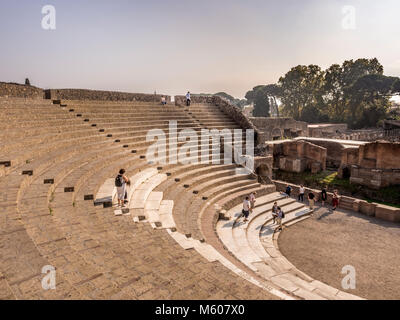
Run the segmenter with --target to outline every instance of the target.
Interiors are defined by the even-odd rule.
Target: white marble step
[[[158,170],[155,168],[149,168],[139,172],[131,177],[130,178],[131,184],[128,188],[128,199],[131,199],[133,194],[137,188],[147,180],[154,176],[158,174]]]
[[[285,198],[277,192],[273,192],[275,193],[268,194],[256,199],[256,206],[253,211],[253,215],[257,214],[261,212],[265,209],[265,207],[273,203],[274,202]],[[241,203],[234,207],[229,210],[226,214],[226,216],[230,218],[232,221],[232,219],[236,219],[241,213],[243,204]]]
[[[165,174],[156,174],[138,186],[136,188],[131,197],[130,202],[129,208],[132,209],[143,209],[144,212],[144,210],[146,201],[152,191],[159,185],[166,180],[167,180],[167,175]]]
[[[250,220],[246,230],[246,238],[252,251],[264,261],[272,256],[267,253],[260,239],[260,233],[263,227],[267,220],[272,219],[272,213],[271,208],[263,213],[256,216],[251,220]],[[293,210],[298,210],[304,207],[304,205],[294,202],[290,199],[286,199],[278,201],[278,205],[282,208],[284,212],[288,213]],[[270,232],[272,231],[266,230],[264,232]],[[273,255],[273,257],[277,255]]]

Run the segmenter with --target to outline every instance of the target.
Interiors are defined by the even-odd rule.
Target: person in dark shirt
[[[321,198],[322,206],[325,206],[325,202],[327,201],[327,186],[323,187],[323,188],[321,192]]]
[[[285,193],[286,193],[287,197],[290,197],[291,196],[291,192],[292,188],[288,185],[287,185]]]
[[[311,192],[309,192],[308,197],[309,204],[310,208],[310,210],[313,210],[314,208],[315,199],[315,195]]]

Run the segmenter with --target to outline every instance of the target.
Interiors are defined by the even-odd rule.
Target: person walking
[[[277,230],[282,230],[282,220],[285,216],[283,210],[279,207],[278,206],[278,211],[276,220],[278,225]]]
[[[161,101],[161,103],[162,105],[166,105],[167,104],[165,96],[162,96]]]
[[[248,220],[249,215],[251,207],[250,200],[249,202],[249,197],[246,197],[243,203],[243,206],[242,213],[245,219],[244,218],[244,222],[247,222]]]
[[[309,204],[310,210],[313,210],[314,209],[315,199],[315,195],[311,192],[309,192],[308,197]]]
[[[299,193],[298,198],[299,201],[304,202],[304,199],[305,189],[303,185],[301,185],[299,189]]]
[[[338,192],[338,190],[334,190],[333,194],[332,203],[332,210],[336,210],[339,204],[339,200],[340,198]]]
[[[256,194],[258,193],[254,192],[252,193],[251,193],[249,197],[251,206],[251,210],[252,212],[255,207],[256,199]]]
[[[274,204],[272,208],[272,216],[273,222],[275,225],[278,215],[278,207],[279,209],[277,202],[274,202]]]
[[[327,186],[324,186],[321,192],[321,198],[322,206],[325,206],[325,202],[327,201]]]
[[[191,95],[189,91],[188,91],[186,95],[186,106],[187,106],[189,107],[191,103]]]
[[[119,173],[115,179],[115,186],[117,187],[118,207],[124,208],[125,207],[124,203],[126,191],[126,187],[128,183],[129,185],[129,180],[125,175],[126,170],[122,169],[119,172]]]

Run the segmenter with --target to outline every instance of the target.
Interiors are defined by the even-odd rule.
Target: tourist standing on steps
[[[327,201],[327,186],[323,187],[323,188],[321,192],[321,198],[322,206],[325,206],[325,202]]]
[[[299,194],[298,199],[299,201],[304,202],[304,199],[305,189],[303,185],[301,185],[299,189]]]
[[[244,218],[244,222],[247,222],[248,220],[249,215],[251,207],[250,200],[249,202],[249,197],[246,197],[243,203],[243,208],[242,213],[245,219]]]
[[[315,195],[311,192],[309,192],[308,197],[309,204],[310,210],[313,210],[314,208],[315,199]]]
[[[272,216],[273,222],[275,225],[278,215],[278,207],[279,209],[277,202],[274,202],[274,204],[272,208]]]
[[[191,102],[191,95],[189,91],[188,91],[186,95],[186,106],[190,106]]]
[[[256,197],[256,192],[252,192],[254,193],[251,193],[249,197],[251,206],[251,210],[252,212],[255,207]]]
[[[286,196],[289,198],[291,196],[291,192],[292,188],[291,189],[290,185],[287,185],[285,192]]]
[[[332,210],[336,210],[339,204],[339,197],[340,199],[338,192],[338,190],[334,190],[333,194],[332,203]]]
[[[162,96],[161,101],[162,105],[166,105],[167,104],[166,99],[164,96]]]
[[[124,202],[126,191],[126,185],[130,183],[128,178],[125,175],[126,170],[122,169],[119,172],[119,173],[115,179],[115,185],[117,188],[118,203],[118,207],[124,208],[125,207]]]

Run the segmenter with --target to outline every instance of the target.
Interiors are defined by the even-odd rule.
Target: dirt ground
[[[400,224],[382,221],[375,218],[370,218],[360,214],[342,210],[333,212],[329,212],[326,208],[318,208],[313,216],[286,229],[282,232],[278,240],[279,248],[283,255],[299,269],[314,278],[341,290],[369,299],[389,300],[400,299]],[[343,266],[352,265],[356,271],[356,290],[344,290],[341,285],[343,279],[346,275],[341,273]]]

